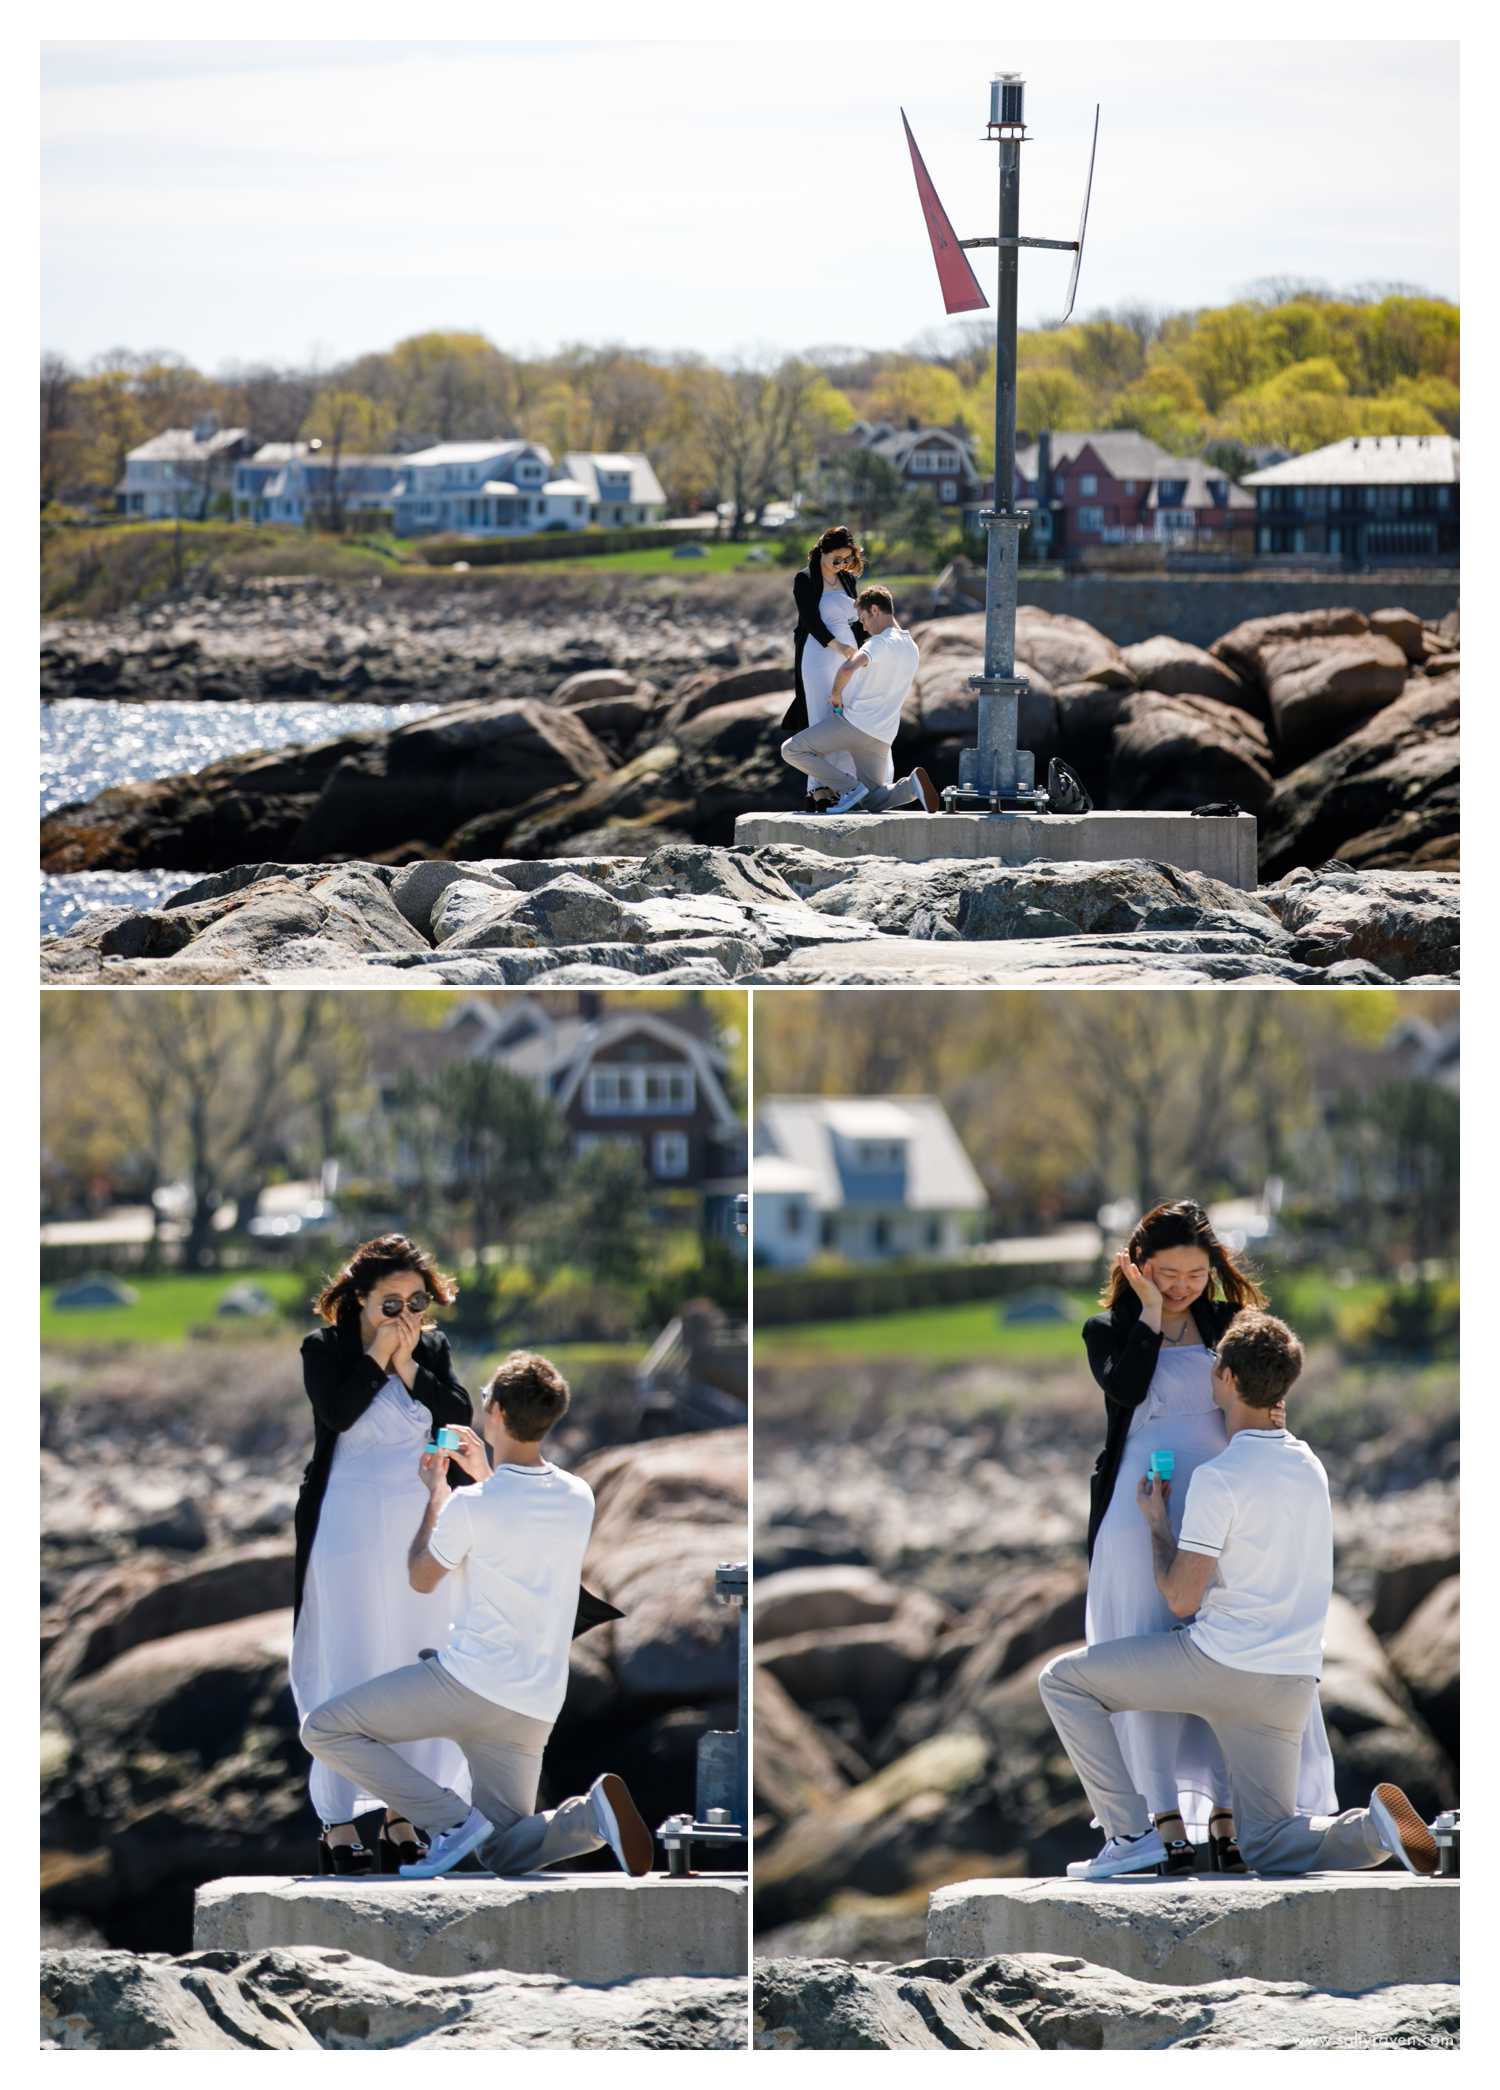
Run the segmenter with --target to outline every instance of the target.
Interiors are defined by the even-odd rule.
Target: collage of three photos
[[[1453,139],[1457,43],[901,42],[859,75],[837,44],[839,184],[810,243],[806,122],[827,95],[785,42],[589,41],[59,42],[41,44],[41,2049],[691,2051],[1069,2051],[1454,2049],[1459,2043],[1458,184],[1451,143],[1402,189],[1379,144],[1398,111]],[[1327,200],[1296,225],[1267,110],[1302,106],[1308,56],[1339,71]],[[1180,106],[1203,180],[1163,187],[1142,106]],[[548,152],[561,108],[635,111],[625,158],[593,126],[565,166]],[[585,281],[555,257],[604,224],[632,255]],[[700,115],[729,66],[737,85],[707,159]]]

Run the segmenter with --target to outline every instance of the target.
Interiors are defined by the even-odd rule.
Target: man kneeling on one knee
[[[827,810],[839,814],[861,806],[875,813],[914,803],[933,813],[939,810],[939,798],[923,768],[888,786],[890,749],[900,727],[904,703],[916,673],[919,657],[915,641],[896,621],[892,594],[882,586],[871,586],[858,595],[857,607],[868,636],[859,650],[839,668],[833,683],[830,714],[782,743],[782,759],[840,795]],[[848,770],[827,759],[834,754],[845,754],[854,763],[856,782],[850,786]]]
[[[1326,1618],[1332,1590],[1333,1534],[1327,1474],[1309,1447],[1270,1418],[1301,1372],[1302,1348],[1290,1329],[1267,1313],[1242,1311],[1220,1339],[1211,1387],[1229,1433],[1228,1449],[1195,1469],[1186,1492],[1179,1539],[1173,1537],[1167,1506],[1169,1483],[1144,1476],[1136,1499],[1148,1524],[1156,1585],[1183,1627],[1095,1644],[1054,1658],[1039,1676],[1039,1693],[1108,1838],[1098,1858],[1069,1868],[1072,1877],[1094,1880],[1159,1868],[1166,1850],[1126,1765],[1111,1715],[1127,1711],[1193,1714],[1209,1724],[1223,1752],[1242,1852],[1251,1868],[1272,1876],[1375,1867],[1393,1856],[1411,1872],[1430,1875],[1438,1868],[1436,1841],[1407,1796],[1393,1783],[1376,1784],[1367,1807],[1319,1817],[1298,1810],[1298,1776],[1302,1737],[1321,1671]]]
[[[400,1868],[403,1878],[428,1878],[447,1872],[474,1850],[500,1875],[528,1873],[608,1845],[625,1870],[638,1877],[651,1869],[652,1838],[619,1776],[609,1772],[553,1810],[536,1810],[543,1751],[565,1696],[581,1569],[592,1526],[595,1504],[588,1484],[545,1459],[541,1442],[570,1404],[567,1383],[546,1359],[517,1351],[499,1366],[483,1393],[483,1438],[463,1429],[454,1459],[475,1484],[450,1491],[447,1452],[423,1454],[419,1469],[430,1499],[407,1556],[411,1585],[425,1594],[454,1574],[448,1643],[415,1663],[379,1676],[319,1706],[304,1723],[301,1739],[311,1753],[426,1832],[431,1844],[425,1858]],[[473,1806],[413,1768],[392,1745],[439,1738],[456,1741],[470,1765]]]

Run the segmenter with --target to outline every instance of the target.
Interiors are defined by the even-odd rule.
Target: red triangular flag
[[[928,174],[903,110],[902,119],[910,151],[919,197],[929,233],[947,313],[952,314],[986,308],[988,301],[961,246]]]

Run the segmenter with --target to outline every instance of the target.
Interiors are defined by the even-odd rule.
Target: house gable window
[[[689,1115],[696,1105],[696,1079],[692,1067],[680,1062],[658,1063],[603,1063],[590,1068],[586,1085],[586,1107],[591,1115]]]
[[[1078,482],[1078,491],[1082,497],[1096,497],[1099,490],[1097,474],[1087,473],[1080,475]]]

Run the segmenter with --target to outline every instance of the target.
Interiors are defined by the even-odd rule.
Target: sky
[[[1031,140],[1022,151],[1022,234],[1075,237],[1095,101],[1103,110],[1078,313],[1140,302],[1169,310],[1225,302],[1266,276],[1313,278],[1335,288],[1391,279],[1458,296],[1458,47],[1456,43],[854,42],[819,43],[73,42],[42,45],[42,345],[80,364],[117,346],[172,349],[210,372],[255,363],[324,367],[430,328],[477,329],[514,354],[609,342],[723,358],[841,345],[896,349],[946,324],[899,120],[903,106],[960,238],[994,232],[995,149],[980,142],[994,70],[1024,73]],[[1061,315],[1070,257],[1042,252],[1021,258],[1021,324]],[[974,258],[992,292],[993,253]]]

